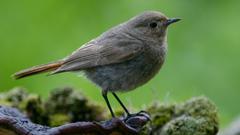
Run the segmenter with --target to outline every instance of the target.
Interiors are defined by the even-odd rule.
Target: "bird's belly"
[[[148,61],[150,60],[144,58],[144,56],[140,55],[142,56],[136,57],[137,58],[122,63],[103,66],[101,66],[85,70],[85,73],[88,79],[89,79],[99,86],[104,90],[111,91],[126,91],[131,90],[146,83],[148,81],[157,73],[163,63],[163,60],[156,60]]]

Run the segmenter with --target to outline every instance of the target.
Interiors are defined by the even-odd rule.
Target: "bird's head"
[[[169,25],[176,22],[180,21],[180,19],[174,18],[168,18],[163,14],[159,12],[155,11],[147,11],[143,13],[134,17],[127,22],[128,28],[129,30],[133,31],[135,36],[146,38],[164,38],[166,34],[166,31]]]

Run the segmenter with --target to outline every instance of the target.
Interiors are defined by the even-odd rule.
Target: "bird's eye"
[[[158,22],[152,22],[148,25],[152,28],[156,28],[158,24],[156,23]]]

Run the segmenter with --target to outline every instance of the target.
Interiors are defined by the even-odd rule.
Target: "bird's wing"
[[[133,40],[127,41],[123,39],[111,39],[113,40],[99,41],[100,42],[94,41],[90,42],[85,45],[81,47],[71,55],[65,59],[63,65],[55,71],[52,73],[56,73],[70,71],[76,71],[93,67],[106,65],[110,64],[119,63],[129,60],[133,58],[142,52],[143,48],[143,46],[135,41]]]

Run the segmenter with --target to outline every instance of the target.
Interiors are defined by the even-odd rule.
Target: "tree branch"
[[[119,135],[134,134],[132,135],[139,133],[140,129],[149,121],[149,115],[143,112],[137,114],[130,117],[124,118],[114,118],[110,120],[101,122],[81,122],[71,123],[61,126],[52,128],[33,123],[16,109],[8,107],[0,106],[0,128],[1,130],[7,132],[4,134],[8,135],[10,132],[14,132],[15,134],[26,135],[30,134],[33,135],[62,135],[81,134],[102,135],[110,135],[115,134]]]

